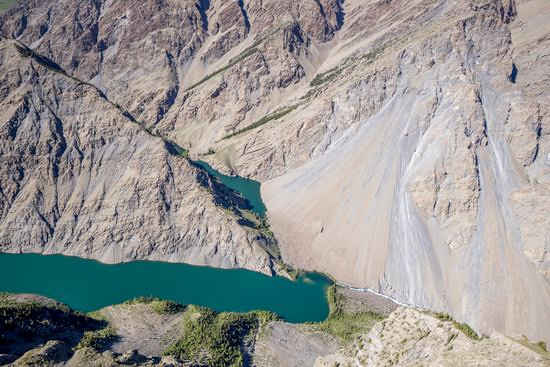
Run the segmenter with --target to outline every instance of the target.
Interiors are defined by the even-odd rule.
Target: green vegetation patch
[[[366,60],[369,65],[376,60],[388,47],[388,45],[384,45],[373,50],[358,57],[356,56],[352,56],[345,59],[343,63],[330,69],[325,72],[317,74],[310,82],[310,87],[316,87],[321,85],[332,81],[338,77],[344,70],[352,66],[353,63],[359,60]],[[314,91],[310,90],[304,98],[309,99],[313,95]]]
[[[109,323],[109,321],[102,312],[102,310],[98,310],[86,314],[90,318],[96,320],[101,327],[90,330],[84,332],[78,344],[72,349],[76,350],[87,347],[98,350],[98,351],[106,347],[117,338],[117,329]]]
[[[474,340],[480,340],[483,338],[477,334],[468,324],[464,323],[460,323],[456,321],[448,314],[440,312],[433,312],[430,314],[440,320],[448,322],[452,322],[454,327],[459,330],[463,333],[470,338]]]
[[[453,323],[455,327],[456,328],[461,331],[467,336],[472,339],[476,340],[480,340],[481,339],[480,337],[468,324],[464,323],[453,322]]]
[[[161,137],[163,140],[166,148],[172,155],[183,158],[189,158],[189,151],[186,149],[180,146],[172,140],[167,138]],[[159,137],[161,136],[156,135],[155,136]]]
[[[279,31],[283,27],[279,27],[266,36],[262,37],[257,40],[249,47],[236,57],[230,60],[227,65],[221,68],[216,70],[210,74],[209,74],[196,83],[192,85],[185,89],[185,92],[189,91],[193,89],[207,81],[212,78],[224,72],[232,67],[237,64],[243,61],[254,54],[259,51],[258,46]]]
[[[345,343],[351,342],[358,336],[367,332],[373,327],[375,323],[383,320],[384,316],[371,311],[367,311],[355,313],[344,313],[342,305],[343,299],[342,295],[338,293],[336,285],[332,285],[327,292],[327,296],[330,309],[329,317],[325,320],[319,323],[311,324],[318,329],[335,336]]]
[[[547,346],[546,342],[542,341],[540,341],[534,344],[537,346],[545,352],[548,352],[547,347]]]
[[[94,349],[99,350],[105,347],[117,337],[116,330],[112,325],[108,325],[102,329],[89,331],[84,332],[83,336],[78,344],[74,349],[80,349],[85,347],[89,347]]]
[[[0,0],[0,12],[6,11],[7,10],[16,5],[20,0]]]
[[[20,335],[24,337],[28,334],[31,338],[33,333],[40,334],[56,331],[56,329],[62,330],[64,327],[69,326],[73,328],[85,328],[92,320],[85,315],[78,312],[75,312],[65,305],[58,303],[43,303],[35,301],[31,301],[19,302],[9,298],[5,293],[0,296],[0,329],[2,333],[1,339],[6,332],[15,331]],[[60,326],[53,325],[54,322]]]
[[[225,136],[223,139],[228,139],[235,136],[256,128],[268,123],[268,122],[279,119],[283,117],[298,108],[301,104],[296,104],[286,108],[280,109],[272,113],[265,116],[253,123],[249,125],[244,128]]]
[[[342,70],[342,69],[338,67],[335,67],[323,73],[318,74],[311,80],[310,85],[311,87],[315,87],[331,81],[341,74]]]
[[[166,350],[163,354],[174,356],[182,360],[200,364],[216,366],[242,366],[244,362],[243,348],[247,341],[251,341],[258,329],[267,322],[279,319],[275,314],[264,311],[255,311],[247,313],[219,313],[207,308],[196,306],[189,306],[183,317],[183,336]]]
[[[163,315],[175,314],[180,313],[186,310],[186,306],[174,301],[160,299],[155,297],[145,297],[141,296],[125,302],[122,304],[125,305],[146,304],[150,306],[153,312],[158,314]]]
[[[87,315],[72,310],[65,305],[45,300],[28,300],[16,299],[16,296],[0,295],[0,346],[21,345],[27,346],[27,351],[49,340],[59,340],[77,348],[88,346],[96,348],[100,348],[115,337],[114,329],[109,326],[108,322],[94,315]]]
[[[155,313],[163,315],[176,314],[184,311],[186,307],[176,302],[165,300],[156,300],[151,303],[151,308]]]
[[[532,351],[549,360],[550,360],[550,354],[547,349],[547,345],[545,341],[534,342],[530,341],[527,337],[523,336],[523,338],[519,339],[511,338]]]
[[[235,58],[229,61],[228,64],[221,68],[216,70],[213,72],[207,75],[203,78],[194,84],[185,89],[185,92],[189,91],[204,83],[210,79],[224,72],[229,69],[233,66],[251,56],[258,51],[257,47],[252,46],[248,48]]]

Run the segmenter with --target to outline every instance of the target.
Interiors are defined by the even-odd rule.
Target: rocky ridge
[[[448,315],[437,315],[388,304],[386,298],[365,298],[365,294],[338,289],[340,305],[344,312],[342,322],[359,327],[350,341],[340,339],[337,324],[327,329],[324,322],[311,324],[292,324],[281,321],[263,322],[241,341],[241,347],[248,365],[261,367],[292,366],[365,366],[456,365],[473,366],[497,364],[503,366],[549,366],[550,360],[543,344],[535,344],[522,337],[508,337],[497,333],[479,338],[471,331],[451,321]],[[184,360],[172,354],[170,347],[180,340],[187,340],[189,349],[195,344],[186,338],[186,333],[192,333],[197,329],[186,327],[190,321],[200,328],[200,319],[211,311],[193,306],[185,306],[162,300],[142,298],[105,308],[87,315],[79,314],[54,301],[31,295],[10,295],[2,294],[0,301],[0,364],[14,366],[48,365],[53,366],[189,366],[212,365],[211,346],[203,341],[196,353]],[[373,308],[392,308],[391,312],[383,316],[384,320],[371,324],[357,323],[358,315]],[[219,319],[246,318],[246,314],[220,313]],[[223,365],[241,365],[239,361],[226,359]],[[235,335],[239,324],[232,324],[231,335]],[[216,330],[213,326],[208,333],[215,335]],[[4,343],[17,338],[17,343]],[[31,326],[35,332],[27,332]]]
[[[536,345],[530,343],[521,336],[516,339],[494,332],[490,337],[474,338],[469,337],[459,330],[449,321],[444,321],[411,308],[401,308],[394,312],[385,320],[375,325],[370,332],[356,339],[354,343],[331,355],[320,357],[316,360],[315,366],[449,366],[461,365],[466,366],[549,366],[548,353]]]

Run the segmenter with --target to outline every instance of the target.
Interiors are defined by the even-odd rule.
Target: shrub
[[[258,311],[246,313],[218,313],[207,308],[190,305],[183,317],[183,336],[165,351],[164,355],[172,355],[178,358],[195,363],[217,366],[242,366],[244,362],[244,356],[242,350],[242,346],[246,338],[253,335],[260,326],[270,321],[278,319],[272,312]]]
[[[462,332],[467,336],[475,340],[480,340],[481,338],[468,324],[464,323],[459,323],[457,322],[448,314],[440,312],[427,312],[430,314],[440,320],[448,322],[452,322],[454,327]]]
[[[248,126],[233,133],[227,135],[222,139],[228,139],[230,138],[266,124],[271,121],[279,119],[283,117],[294,110],[299,107],[300,104],[296,104],[289,107],[279,110],[265,116]]]
[[[454,322],[454,326],[459,330],[461,331],[467,336],[475,340],[479,340],[480,338],[476,332],[467,324],[466,323],[462,323]]]
[[[542,341],[540,341],[535,344],[543,350],[543,351],[548,352],[547,347],[547,346],[546,342]]]
[[[203,78],[194,84],[185,89],[185,93],[195,88],[200,85],[219,74],[229,69],[233,66],[247,58],[257,52],[259,49],[253,46],[243,51],[240,55],[233,59],[229,61],[227,65],[207,75]]]
[[[438,319],[444,321],[453,321],[452,317],[448,314],[440,312],[437,312],[433,315]]]
[[[335,336],[344,342],[348,343],[355,339],[358,335],[368,332],[376,322],[382,321],[385,318],[381,315],[371,311],[355,313],[345,313],[342,306],[343,296],[337,290],[337,285],[331,285],[327,291],[327,298],[330,310],[329,317],[325,320],[319,323],[310,324],[320,330]]]
[[[251,56],[260,50],[256,47],[276,33],[282,28],[280,26],[271,33],[264,37],[262,37],[257,40],[249,47],[236,57],[230,60],[227,65],[209,74],[202,79],[196,83],[190,86],[184,90],[186,92],[191,90],[202,84],[212,78],[220,74],[229,69],[233,66]]]
[[[85,347],[89,347],[98,350],[106,346],[109,342],[114,340],[116,337],[116,330],[113,326],[109,325],[104,328],[99,330],[89,331],[84,332],[83,336],[78,344],[74,349],[80,349]]]
[[[165,300],[155,300],[151,302],[151,308],[155,313],[163,315],[170,314],[176,314],[185,311],[185,306],[173,301]]]
[[[312,87],[318,86],[330,81],[337,77],[342,71],[342,69],[335,67],[323,73],[318,74],[311,80],[310,85]]]

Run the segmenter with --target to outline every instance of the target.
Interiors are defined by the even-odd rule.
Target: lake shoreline
[[[140,296],[161,298],[184,304],[195,304],[213,309],[217,311],[244,312],[255,310],[265,310],[273,312],[292,323],[321,321],[327,318],[329,310],[325,292],[333,282],[323,274],[315,273],[302,273],[295,282],[279,275],[271,276],[245,269],[227,269],[178,263],[142,260],[113,264],[105,264],[96,260],[56,254],[52,255],[32,254],[11,254],[1,253],[0,258],[0,291],[14,293],[35,293],[56,300],[82,312],[89,312]]]

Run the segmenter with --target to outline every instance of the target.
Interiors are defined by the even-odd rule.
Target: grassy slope
[[[8,9],[14,5],[21,0],[0,0],[0,12],[2,12]]]
[[[182,360],[201,364],[219,366],[242,366],[245,358],[243,349],[247,343],[251,342],[259,328],[265,323],[278,319],[274,313],[259,311],[244,313],[223,312],[219,313],[207,308],[196,306],[189,306],[183,317],[183,336],[165,351],[165,355],[172,355]]]
[[[348,343],[352,341],[361,334],[367,333],[374,325],[375,323],[384,319],[384,316],[371,311],[366,310],[355,313],[345,313],[342,308],[343,296],[337,290],[337,286],[333,285],[328,290],[327,295],[330,308],[330,313],[328,318],[323,322],[311,324],[317,329],[335,336],[343,342]]]

